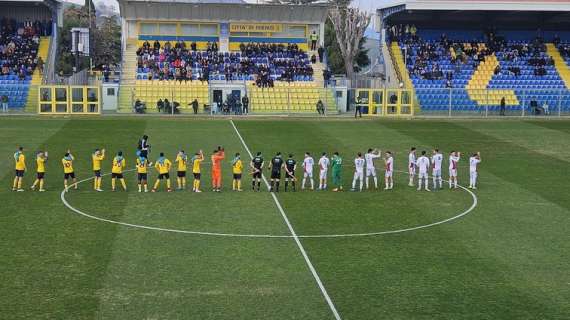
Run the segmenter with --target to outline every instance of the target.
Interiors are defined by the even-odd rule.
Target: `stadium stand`
[[[156,105],[159,99],[178,102],[182,112],[191,112],[189,104],[197,99],[201,113],[210,109],[214,103],[226,103],[218,100],[236,91],[242,96],[247,94],[250,100],[249,112],[316,112],[316,105],[319,100],[323,101],[329,111],[337,111],[333,92],[324,88],[323,72],[327,66],[318,59],[318,52],[309,50],[309,34],[323,28],[326,15],[326,6],[314,5],[304,7],[270,4],[247,5],[238,1],[204,1],[199,4],[177,3],[173,5],[181,12],[189,12],[179,17],[171,17],[173,22],[161,22],[162,8],[146,1],[120,1],[122,17],[130,22],[123,27],[123,33],[127,36],[124,42],[121,87],[119,94],[119,112],[132,112],[133,103],[138,100],[145,104],[148,112],[157,112]],[[272,15],[261,20],[271,22],[261,22],[259,16]],[[203,19],[205,13],[212,19]],[[216,96],[216,92],[223,92],[221,96]],[[229,23],[224,21],[241,21]]]
[[[41,75],[44,63],[47,59],[47,50],[49,46],[51,31],[50,27],[51,23],[36,21],[35,22],[27,21],[19,22],[13,19],[3,18],[0,22],[0,62],[1,66],[0,75],[0,96],[7,95],[9,108],[22,108],[27,105],[29,93],[38,92],[30,89],[30,85],[41,84]]]
[[[563,78],[568,77],[568,67],[553,43],[545,43],[542,38],[524,40],[508,41],[505,37],[490,33],[454,30],[452,40],[446,35],[448,30],[429,30],[413,35],[409,32],[395,35],[391,46],[396,58],[401,51],[406,52],[406,68],[402,71],[404,81],[409,77],[423,111],[447,110],[452,100],[452,108],[458,111],[477,111],[484,107],[497,111],[504,97],[506,106],[511,109],[530,108],[532,104],[539,105],[558,105],[561,98],[564,105],[570,98],[567,94],[561,95],[561,90],[569,88]],[[396,64],[402,64],[401,59],[396,59]]]

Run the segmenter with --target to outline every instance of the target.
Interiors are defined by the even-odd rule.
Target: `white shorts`
[[[310,177],[308,178],[313,178],[313,172],[311,171],[305,171],[304,174],[304,178]]]
[[[362,180],[363,179],[363,175],[364,175],[363,171],[356,171],[354,174],[354,179],[358,179]]]
[[[393,175],[393,171],[385,171],[385,177],[392,177]]]
[[[427,179],[428,177],[428,173],[426,172],[421,172],[420,170],[419,175],[419,179],[423,179],[423,178]]]
[[[457,177],[457,169],[449,169],[449,176],[452,177]]]
[[[433,177],[441,178],[439,177],[443,176],[441,174],[441,169],[434,169],[432,173]]]
[[[376,171],[374,167],[368,168],[367,166],[366,171],[366,175],[367,177],[371,176],[376,177]]]
[[[319,174],[319,178],[322,179],[326,179],[327,177],[328,170],[321,170]]]
[[[411,175],[415,175],[416,173],[416,167],[412,165],[413,166],[409,166],[409,174]]]

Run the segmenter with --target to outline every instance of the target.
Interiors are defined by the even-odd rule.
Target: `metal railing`
[[[570,116],[570,89],[523,89],[519,90],[499,89],[470,90],[449,88],[451,89],[415,89],[419,105],[417,115],[430,116],[468,116],[481,117],[504,116]],[[500,102],[504,97],[504,103]]]

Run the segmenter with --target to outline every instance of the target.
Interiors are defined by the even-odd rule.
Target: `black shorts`
[[[256,179],[261,179],[262,175],[261,169],[258,170],[260,171],[254,171],[253,174],[253,178]]]
[[[141,150],[140,152],[140,156],[148,159],[148,150]]]
[[[242,178],[242,174],[241,173],[237,174],[235,173],[234,172],[233,177],[234,180],[238,180]]]
[[[147,173],[138,173],[138,180],[140,181],[145,180],[146,182],[147,178]]]
[[[42,179],[44,178],[45,172],[37,172],[37,179]]]
[[[186,177],[186,171],[177,171],[177,177]]]
[[[162,180],[164,179],[168,179],[170,178],[169,173],[165,173],[163,174],[159,174],[158,179]]]
[[[24,176],[24,172],[26,171],[22,170],[16,170],[15,173],[16,177],[22,177]]]
[[[113,178],[123,179],[123,174],[121,173],[112,173],[111,177],[112,175],[112,179]]]
[[[95,177],[101,177],[101,170],[94,170],[94,173]]]
[[[280,179],[281,177],[281,171],[278,171],[272,170],[271,175],[271,179]]]
[[[199,180],[201,179],[201,173],[193,173],[194,179]]]
[[[72,173],[64,173],[64,179],[67,179],[65,180],[72,178],[70,179],[75,179],[75,175],[74,172],[70,172]]]
[[[288,179],[293,179],[293,180],[295,179],[295,175],[294,172],[288,173],[286,171],[285,176],[285,178]]]

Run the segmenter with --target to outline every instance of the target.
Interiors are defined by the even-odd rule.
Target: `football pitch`
[[[203,119],[144,117],[61,118],[0,117],[0,213],[1,261],[0,319],[458,319],[568,319],[570,314],[570,195],[570,121],[463,120],[241,119]],[[92,191],[91,154],[96,147],[108,150],[102,171],[109,173],[115,152],[124,151],[128,167],[134,168],[136,143],[143,134],[150,136],[152,162],[163,151],[171,161],[180,148],[191,154],[202,148],[208,157],[217,146],[225,146],[222,193],[210,192],[210,164],[203,164],[202,193],[178,192],[137,193],[135,172],[125,173],[129,191],[110,192],[110,176],[103,176],[103,192]],[[244,192],[231,192],[231,159],[237,151],[248,165],[251,153],[261,151],[267,161],[277,152],[294,154],[298,164],[307,150],[318,160],[321,152],[339,152],[344,161],[343,176],[344,192],[310,191],[282,192],[275,194],[251,191],[251,178],[246,174],[243,180]],[[444,152],[443,178],[447,180],[447,154],[454,149],[463,153],[459,166],[459,183],[468,185],[468,153],[481,151],[478,190],[457,189],[426,192],[407,186],[407,152],[411,146],[430,152],[435,147]],[[348,192],[354,170],[353,161],[357,152],[364,152],[371,147],[395,153],[395,190]],[[74,155],[80,190],[63,193],[61,158],[68,148]],[[24,181],[25,192],[11,192],[14,166],[13,153],[23,145],[28,167]],[[35,177],[35,151],[49,150],[45,193],[28,190]],[[379,184],[383,188],[383,164],[377,161]],[[150,170],[149,185],[156,180],[155,170]],[[297,178],[303,177],[298,165]]]

